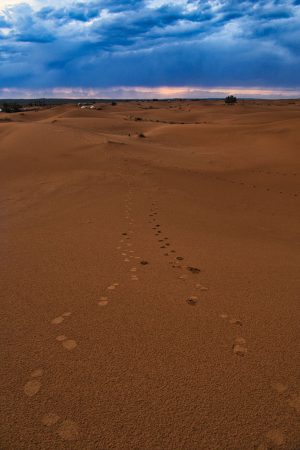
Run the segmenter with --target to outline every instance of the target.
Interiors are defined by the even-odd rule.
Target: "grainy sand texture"
[[[0,129],[1,355],[0,379],[1,395],[0,450],[245,450],[300,450],[299,294],[300,138],[300,101],[245,101],[231,107],[220,101],[139,102],[99,103],[94,110],[83,110],[72,104],[18,114],[1,115]]]

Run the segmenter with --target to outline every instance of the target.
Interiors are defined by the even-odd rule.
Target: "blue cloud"
[[[0,29],[3,28],[9,28],[11,26],[9,21],[7,21],[3,15],[0,15]]]
[[[26,87],[46,88],[58,86],[71,87],[85,86],[96,87],[145,85],[150,86],[168,85],[207,86],[262,86],[299,87],[300,59],[300,0],[221,0],[217,3],[206,0],[179,0],[175,1],[139,0],[118,1],[108,0],[66,1],[63,7],[55,7],[50,0],[44,0],[43,7],[35,9],[25,0],[21,5],[0,7],[0,65],[6,69],[0,71],[0,87]]]

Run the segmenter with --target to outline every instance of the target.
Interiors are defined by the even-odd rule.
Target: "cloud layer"
[[[205,91],[221,86],[225,88],[234,86],[253,87],[264,89],[300,89],[300,0],[135,0],[95,0],[58,2],[51,0],[1,1],[0,12],[0,95],[3,96],[3,89],[48,90],[60,88],[105,90],[143,86],[154,88],[161,86],[175,87],[180,86],[200,88]]]

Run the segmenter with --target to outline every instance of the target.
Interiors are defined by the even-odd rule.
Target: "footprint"
[[[65,420],[61,425],[58,430],[57,433],[63,440],[72,441],[76,440],[78,438],[79,434],[78,426],[77,425],[74,421],[70,420]]]
[[[41,382],[40,382],[37,380],[31,380],[25,384],[24,389],[24,393],[29,397],[31,397],[38,393],[41,387]]]
[[[223,313],[219,315],[221,317],[219,318],[226,319],[228,318],[228,315],[224,313]]]
[[[233,353],[239,356],[245,356],[247,352],[247,348],[245,347],[246,341],[245,339],[241,337],[237,337],[235,340],[235,344],[233,346]]]
[[[240,326],[242,326],[242,322],[240,320],[232,318],[232,319],[229,320],[229,323],[232,324]]]
[[[190,306],[195,306],[197,303],[197,299],[198,301],[197,297],[193,296],[189,297],[186,301]]]
[[[40,377],[42,376],[44,372],[43,369],[38,369],[34,371],[33,371],[30,376],[33,378]]]
[[[43,369],[38,369],[34,371],[33,371],[30,376],[34,379],[30,380],[25,384],[24,388],[24,392],[28,397],[32,397],[38,393],[40,389],[42,384],[41,383],[37,378],[41,377],[43,374]]]
[[[66,339],[68,340],[63,340],[62,344],[65,349],[69,351],[71,351],[77,347],[77,345],[76,341],[71,339]]]
[[[99,302],[98,303],[99,306],[106,306],[108,303],[108,297],[101,297]]]
[[[53,413],[47,413],[42,417],[41,421],[43,425],[48,427],[53,425],[57,423],[58,422],[60,418],[57,414]]]
[[[288,388],[287,386],[281,383],[272,383],[271,385],[274,390],[281,394],[285,392]]]
[[[60,335],[56,337],[56,340],[59,342],[61,342],[67,339],[68,338],[64,335]]]
[[[180,275],[178,278],[182,280],[183,280],[187,279],[187,275]]]
[[[62,342],[63,347],[68,350],[70,351],[74,349],[77,345],[76,341],[71,339],[69,339],[64,335],[60,335],[56,337],[56,339],[58,342]]]
[[[199,269],[195,267],[188,266],[187,269],[188,270],[193,273],[196,274],[200,273],[200,269]],[[177,257],[178,260],[180,257]],[[182,257],[181,259],[183,259]]]
[[[266,436],[269,441],[278,446],[282,445],[285,441],[284,435],[281,429],[273,429],[266,433]]]
[[[60,317],[57,317],[51,321],[51,324],[56,324],[54,325],[62,323],[64,321],[64,317],[62,316],[58,316]]]
[[[73,421],[68,419],[63,421],[57,430],[57,434],[59,435],[61,439],[69,441],[73,441],[77,439],[79,436],[79,432],[77,424]],[[55,413],[50,412],[44,415],[41,420],[42,424],[47,427],[50,427],[57,424],[60,419],[60,416]]]
[[[196,287],[200,289],[202,291],[207,291],[208,289],[208,288],[200,284],[196,284]]]
[[[298,396],[293,398],[288,401],[289,406],[295,409],[297,413],[300,413],[300,396]]]
[[[63,322],[65,318],[71,316],[72,313],[70,312],[64,312],[62,315],[55,318],[51,321],[51,324],[55,324],[53,325],[59,324]]]

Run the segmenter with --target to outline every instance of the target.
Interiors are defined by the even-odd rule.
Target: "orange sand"
[[[232,107],[218,102],[186,102],[131,102],[116,105],[101,104],[102,110],[82,110],[69,105],[37,112],[9,115],[10,122],[0,121],[0,159],[1,181],[0,201],[1,275],[1,401],[0,450],[108,449],[129,450],[228,450],[273,449],[300,450],[299,303],[300,101],[244,102]]]

